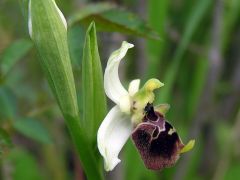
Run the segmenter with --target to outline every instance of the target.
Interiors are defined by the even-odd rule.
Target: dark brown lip
[[[149,169],[156,170],[160,170],[164,168],[173,166],[179,158],[179,154],[180,150],[184,147],[176,131],[171,132],[175,128],[168,122],[165,119],[160,113],[156,112],[152,112],[152,108],[151,105],[148,105],[147,110],[142,123],[138,124],[135,128],[132,134],[132,139],[135,145],[138,150],[145,165]],[[157,118],[154,117],[157,116]]]

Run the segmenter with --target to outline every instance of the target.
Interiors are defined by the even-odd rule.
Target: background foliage
[[[89,93],[82,86],[99,87],[99,84],[87,84],[81,73],[87,74],[86,68],[95,68],[90,64],[86,64],[86,57],[97,57],[98,51],[96,47],[83,51],[84,41],[88,47],[93,47],[92,41],[96,41],[93,28],[88,30],[88,35],[85,40],[85,35],[90,22],[94,20],[96,25],[100,58],[104,69],[110,53],[119,47],[122,41],[126,40],[135,44],[135,48],[130,51],[120,70],[122,82],[127,84],[132,79],[138,78],[145,79],[156,77],[166,84],[157,94],[157,103],[163,102],[171,104],[171,108],[166,118],[176,127],[184,142],[191,138],[196,138],[196,144],[192,152],[183,155],[178,162],[175,167],[158,172],[149,171],[144,166],[135,148],[130,140],[122,153],[122,163],[112,172],[105,175],[107,179],[143,180],[148,179],[235,179],[240,176],[240,140],[240,55],[238,49],[240,38],[240,2],[236,0],[203,0],[199,1],[181,0],[150,0],[128,1],[120,0],[99,2],[83,0],[55,0],[69,22],[68,43],[78,97],[79,110],[83,117],[94,118],[82,113],[88,108],[83,102],[88,101],[95,102],[94,98],[84,99],[82,94]],[[40,67],[36,50],[28,35],[27,28],[27,0],[0,0],[0,154],[1,158],[0,171],[0,179],[60,179],[84,179],[84,175],[81,165],[60,111]],[[104,106],[105,98],[100,99]],[[97,73],[90,78],[97,78]],[[99,113],[104,114],[105,108]],[[112,106],[109,102],[108,109]]]

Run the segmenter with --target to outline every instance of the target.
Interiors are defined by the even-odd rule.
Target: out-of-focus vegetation
[[[126,40],[135,44],[135,48],[129,52],[127,59],[121,69],[122,82],[127,84],[131,80],[135,78],[147,79],[153,77],[160,79],[166,85],[157,92],[157,103],[163,102],[171,104],[171,109],[167,115],[167,119],[175,126],[184,143],[188,138],[196,138],[195,148],[190,153],[182,155],[175,167],[158,172],[147,170],[144,165],[137,151],[130,140],[122,153],[122,161],[113,172],[106,174],[107,179],[143,180],[148,179],[201,179],[228,180],[240,178],[240,54],[238,48],[240,40],[240,0],[203,0],[199,1],[181,0],[115,1],[106,1],[100,3],[95,1],[65,0],[55,0],[68,21],[68,42],[78,95],[78,102],[81,114],[86,117],[93,118],[83,112],[89,107],[82,105],[84,101],[94,102],[93,99],[86,99],[87,89],[82,88],[83,85],[88,86],[90,81],[83,82],[82,72],[88,73],[86,69],[82,70],[81,63],[85,67],[90,67],[84,60],[83,55],[92,56],[91,52],[83,50],[85,40],[86,28],[93,19],[97,27],[100,58],[104,69],[110,52],[119,47],[122,41]],[[82,167],[60,111],[47,83],[37,57],[37,52],[28,34],[27,25],[27,0],[0,0],[0,154],[1,158],[0,171],[0,179],[28,180],[43,179],[84,179],[84,173]],[[96,105],[93,109],[97,111]]]

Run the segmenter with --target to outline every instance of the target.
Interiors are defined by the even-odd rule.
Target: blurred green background
[[[132,79],[141,78],[143,83],[146,79],[154,77],[165,83],[165,86],[158,91],[155,103],[168,103],[172,106],[166,117],[175,127],[185,143],[190,139],[196,139],[195,148],[190,152],[182,155],[175,167],[158,172],[150,171],[145,168],[137,151],[130,139],[121,154],[122,161],[113,172],[106,173],[106,178],[110,180],[153,180],[157,179],[196,180],[201,179],[225,180],[240,179],[240,53],[239,49],[240,37],[240,0],[203,0],[199,1],[183,0],[114,0],[110,1],[64,0],[55,0],[69,22],[68,35],[72,63],[79,96],[79,102],[81,102],[81,67],[82,51],[86,29],[90,21],[94,20],[97,26],[99,50],[104,70],[108,58],[111,52],[120,47],[121,41],[126,40],[134,44],[135,48],[129,51],[126,60],[121,64],[120,71],[121,81],[127,85]],[[7,180],[31,180],[52,179],[60,180],[73,179],[80,180],[85,178],[83,171],[60,112],[37,60],[37,54],[28,35],[27,26],[27,0],[0,0],[0,179]]]

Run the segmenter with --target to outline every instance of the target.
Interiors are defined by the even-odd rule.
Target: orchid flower
[[[165,85],[156,79],[151,79],[147,81],[143,87],[139,90],[140,80],[138,79],[131,81],[127,90],[124,88],[119,79],[118,70],[120,62],[124,57],[130,48],[134,47],[134,45],[124,41],[119,49],[112,53],[108,61],[104,76],[104,87],[106,95],[116,104],[109,112],[103,121],[99,128],[97,136],[98,149],[104,160],[104,167],[106,171],[111,171],[121,161],[118,157],[119,153],[130,136],[131,136],[133,141],[137,148],[147,168],[155,170],[160,170],[166,167],[169,167],[175,164],[181,153],[186,152],[193,148],[195,140],[191,140],[187,145],[183,144],[174,127],[170,123],[165,120],[165,114],[168,110],[170,106],[167,104],[161,104],[157,106],[153,107],[154,97],[154,90]]]

